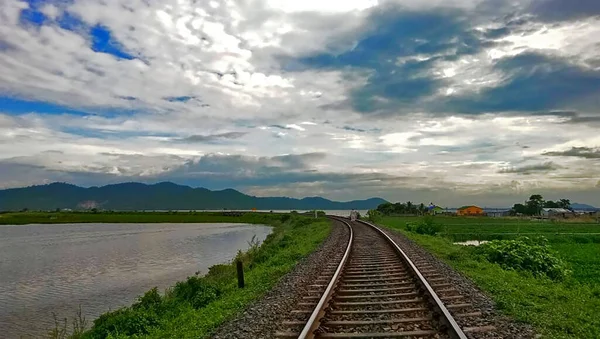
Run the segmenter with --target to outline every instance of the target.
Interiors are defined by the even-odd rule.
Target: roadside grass
[[[535,277],[527,272],[503,269],[497,264],[490,263],[480,255],[475,247],[454,245],[451,239],[438,236],[419,235],[406,230],[406,222],[413,223],[419,222],[419,218],[405,218],[385,217],[378,223],[399,231],[472,280],[492,297],[501,311],[516,320],[532,324],[544,338],[600,338],[600,256],[600,245],[593,243],[578,243],[565,235],[558,241],[550,239],[550,247],[571,266],[573,274],[562,281],[555,281],[545,277]],[[524,229],[538,234],[538,226]],[[445,218],[436,218],[436,222],[444,224]],[[495,225],[496,230],[503,230],[501,225]],[[463,232],[459,227],[453,229]],[[506,227],[511,228],[510,222]]]
[[[96,213],[90,212],[18,212],[1,214],[0,224],[7,225],[40,224],[88,223],[200,223],[223,222],[234,222],[256,224],[261,224],[267,222],[272,219],[275,214],[258,212],[246,212],[239,215],[228,215],[222,212],[112,212],[105,211]]]
[[[237,288],[236,268],[234,263],[211,266],[208,274],[202,277],[192,276],[169,289],[162,295],[155,289],[148,291],[132,306],[103,314],[93,322],[92,328],[82,334],[70,338],[199,338],[206,337],[219,325],[234,316],[250,303],[263,295],[268,291],[305,256],[314,251],[330,232],[331,228],[330,221],[324,218],[314,219],[302,216],[286,215],[267,215],[261,223],[274,226],[274,230],[260,246],[254,241],[249,243],[250,248],[247,252],[239,253],[236,259],[243,260],[246,286],[242,289]]]

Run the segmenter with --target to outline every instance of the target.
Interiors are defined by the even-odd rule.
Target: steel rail
[[[424,287],[434,307],[438,313],[441,313],[441,321],[446,327],[447,333],[454,339],[467,339],[467,337],[464,333],[439,297],[428,282],[405,252],[397,245],[395,241],[388,236],[385,232],[378,227],[370,223],[358,219],[357,221],[373,228],[383,235],[401,256],[402,260],[408,265],[410,269],[418,278],[419,283]]]
[[[308,321],[298,337],[300,339],[310,339],[314,338],[314,332],[320,325],[320,320],[322,319],[325,312],[325,307],[331,299],[334,289],[338,282],[344,267],[349,257],[353,241],[353,231],[350,224],[340,218],[332,217],[330,216],[331,219],[339,221],[345,224],[349,229],[350,235],[346,250],[335,272],[326,289],[312,313]]]

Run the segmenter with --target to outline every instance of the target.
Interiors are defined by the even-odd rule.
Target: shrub
[[[442,226],[434,222],[434,218],[431,216],[425,216],[422,221],[422,222],[417,225],[413,225],[407,224],[407,230],[413,232],[420,234],[429,235],[435,235],[441,231]]]
[[[521,237],[515,240],[495,240],[482,245],[478,249],[488,261],[499,264],[503,269],[526,271],[530,272],[536,276],[546,275],[548,277],[555,280],[561,280],[570,274],[566,263],[556,256],[549,246],[546,238],[542,237],[531,239],[527,237]]]
[[[178,282],[173,289],[173,296],[177,299],[187,301],[196,309],[202,308],[212,301],[218,298],[221,292],[218,288],[211,284],[201,277],[192,276],[183,282]]]
[[[158,324],[159,319],[156,313],[151,310],[136,310],[124,308],[112,312],[108,312],[101,315],[94,321],[94,325],[90,332],[90,338],[106,338],[112,333],[118,333],[123,335],[148,334],[150,329]]]
[[[368,210],[366,215],[368,220],[374,223],[377,223],[380,219],[381,221],[382,213],[376,210]]]
[[[154,308],[160,306],[162,299],[156,287],[155,287],[148,291],[142,296],[138,298],[138,302],[133,305],[133,308],[147,308],[145,309]]]
[[[204,279],[218,280],[225,280],[234,276],[235,272],[233,267],[229,264],[217,264],[210,267],[208,273]],[[197,272],[196,275],[200,275],[200,272]]]

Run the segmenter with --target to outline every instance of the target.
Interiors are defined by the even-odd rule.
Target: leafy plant
[[[382,216],[382,213],[377,210],[374,210],[372,209],[367,211],[367,216],[368,220],[374,223],[375,223],[381,220]]]
[[[556,255],[551,249],[545,236],[532,239],[527,237],[521,237],[515,240],[495,240],[480,246],[479,250],[488,261],[498,264],[505,269],[514,270],[528,271],[537,276],[541,275],[545,275],[554,280],[561,280],[570,274],[567,264],[560,259]]]
[[[415,225],[407,224],[407,230],[420,234],[429,235],[435,235],[441,231],[442,227],[441,225],[434,222],[434,218],[431,216],[425,216],[419,224]]]
[[[193,276],[182,282],[178,282],[173,289],[172,293],[176,299],[187,301],[196,309],[202,308],[212,301],[217,299],[222,292],[215,286],[211,284],[201,277]]]
[[[142,296],[138,298],[138,302],[133,305],[133,308],[145,308],[147,309],[154,308],[160,305],[162,301],[162,299],[156,287],[155,287],[148,291]]]

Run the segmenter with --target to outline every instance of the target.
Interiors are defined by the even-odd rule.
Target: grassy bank
[[[316,219],[295,215],[280,215],[264,214],[260,216],[256,215],[252,218],[262,218],[261,223],[274,226],[273,231],[260,246],[254,244],[247,252],[238,254],[238,258],[244,262],[246,288],[238,289],[237,284],[235,265],[231,264],[216,265],[210,268],[209,273],[202,277],[193,276],[177,284],[163,294],[154,289],[147,292],[132,306],[103,314],[93,322],[92,328],[71,338],[200,338],[205,337],[220,324],[234,316],[252,301],[262,296],[274,286],[281,277],[292,269],[300,259],[315,250],[331,231],[330,221],[324,218]],[[243,222],[250,222],[258,219],[247,219]]]
[[[449,237],[421,235],[406,231],[406,223],[419,223],[421,218],[405,218],[385,217],[378,223],[401,232],[471,279],[494,299],[501,311],[519,321],[530,323],[546,338],[600,338],[600,271],[600,245],[592,242],[581,243],[581,239],[592,236],[584,233],[597,233],[600,229],[600,225],[573,225],[576,231],[563,233],[579,233],[576,235],[557,235],[549,237],[550,247],[557,256],[566,262],[572,271],[568,277],[561,281],[552,280],[546,277],[535,276],[529,272],[503,269],[500,265],[488,262],[475,247],[455,245]],[[436,218],[435,222],[443,225],[442,229],[470,235],[475,239],[474,235],[485,233],[513,233],[517,226],[509,219],[502,226],[503,219],[443,218]],[[523,235],[552,234],[564,231],[566,226],[558,223],[542,225],[531,223],[522,223],[518,231]]]
[[[269,213],[248,212],[237,215],[228,215],[227,212],[100,212],[96,213],[90,212],[17,212],[13,213],[6,213],[0,214],[0,225],[46,224],[79,223],[200,223],[223,222],[233,222],[257,224],[261,224],[269,222],[273,216]]]

